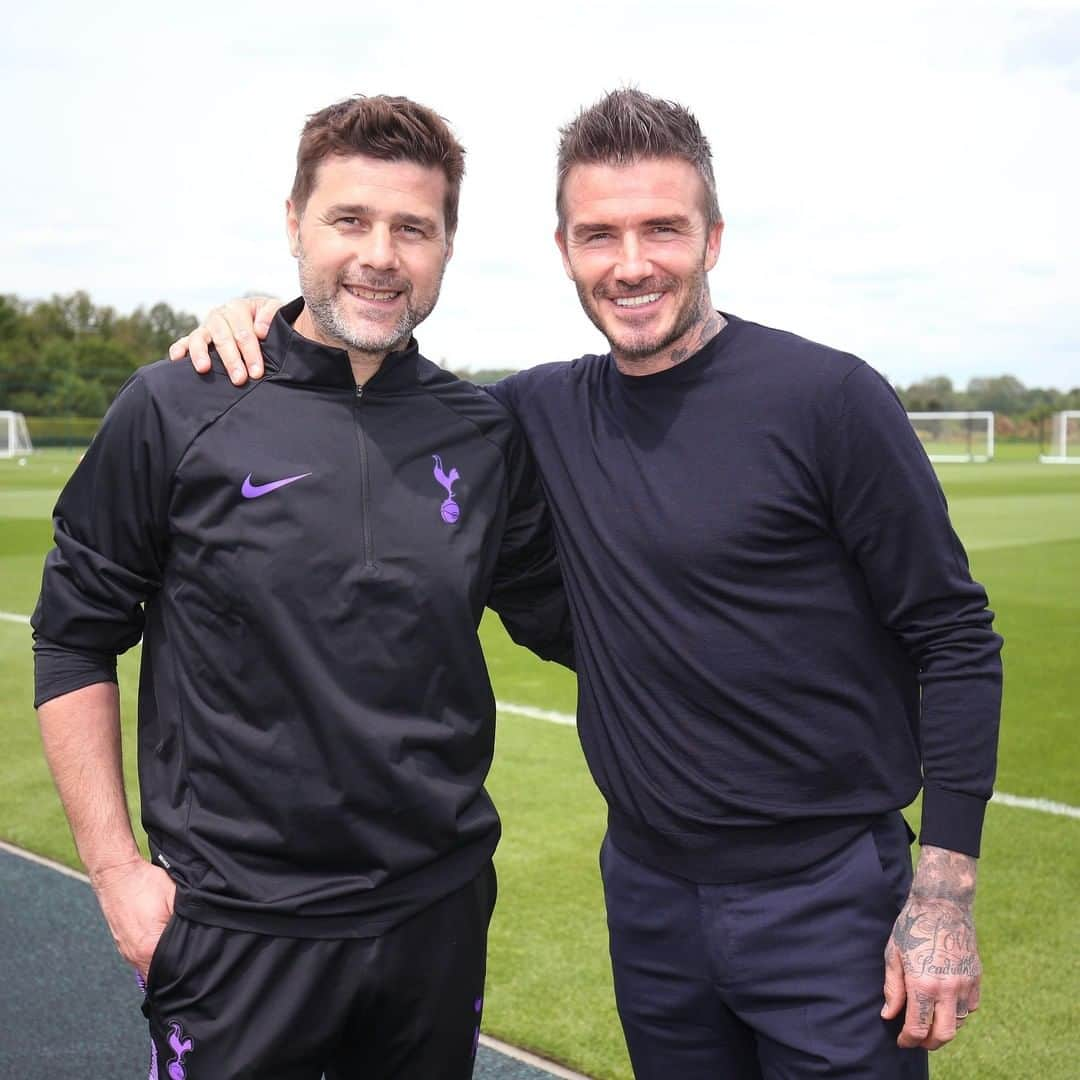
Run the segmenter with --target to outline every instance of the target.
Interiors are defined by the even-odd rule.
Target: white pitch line
[[[995,791],[991,802],[1007,806],[1037,811],[1059,816],[1075,818],[1080,818],[1080,808],[1047,799],[1017,796],[1003,792]]]
[[[576,719],[573,715],[519,704],[497,701],[496,705],[497,711],[509,713],[572,727],[576,726]]]
[[[481,1044],[504,1055],[540,1069],[563,1080],[591,1080],[587,1076],[552,1062],[540,1056],[523,1049],[511,1045],[482,1033],[479,1040]]]
[[[89,878],[84,874],[53,860],[7,843],[0,839],[0,850],[14,856],[19,857],[50,869],[64,875],[78,880],[86,884],[90,883]]]
[[[1017,796],[1002,792],[995,792],[992,801],[1000,805],[1032,810],[1058,816],[1080,818],[1080,808],[1042,798]],[[496,709],[501,712],[571,727],[577,726],[575,717],[571,714],[508,702],[496,701]],[[7,612],[0,612],[0,621],[29,625],[29,617]]]
[[[999,805],[1031,810],[1071,818],[1080,818],[1080,807],[1042,798],[1017,796],[1005,792],[995,791],[991,801]],[[576,726],[576,721],[574,715],[511,703],[497,701],[497,711],[542,720],[568,726]]]

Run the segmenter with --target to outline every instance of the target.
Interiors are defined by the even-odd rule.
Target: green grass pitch
[[[602,1078],[631,1078],[611,995],[603,911],[596,859],[603,828],[603,805],[585,770],[573,729],[507,712],[500,714],[497,751],[489,786],[503,814],[504,836],[497,858],[501,890],[493,924],[485,1030]],[[939,466],[957,529],[968,547],[974,573],[988,588],[1006,646],[1006,695],[998,790],[1012,794],[1080,805],[1077,753],[1080,690],[1080,468],[1038,465],[1032,447],[1002,447],[993,464]],[[936,1080],[1063,1079],[1073,1075],[1080,1051],[1074,1002],[1079,951],[1075,915],[1080,888],[1077,852],[1080,820],[992,803],[988,811],[976,919],[986,968],[983,1007],[955,1044],[933,1055]],[[43,762],[31,706],[29,635],[26,626],[0,618],[0,838],[76,866],[72,844]],[[19,462],[0,459],[0,613],[29,614],[37,596],[42,558],[50,543],[49,509],[76,460],[70,452],[44,452]],[[499,701],[572,713],[575,690],[571,676],[511,646],[494,618],[483,623],[484,643]],[[128,788],[135,803],[133,717],[125,713]],[[135,702],[135,657],[121,661],[122,694],[126,704]]]

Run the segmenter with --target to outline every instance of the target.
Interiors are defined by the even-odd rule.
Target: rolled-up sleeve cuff
[[[978,796],[952,791],[926,783],[923,795],[921,829],[919,843],[924,846],[933,846],[975,857],[979,857],[982,830],[987,800]]]
[[[116,655],[71,650],[39,637],[34,643],[35,677],[35,709],[52,699],[97,683],[117,683]]]

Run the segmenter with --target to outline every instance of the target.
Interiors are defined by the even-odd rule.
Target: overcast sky
[[[629,84],[691,106],[712,142],[726,232],[711,291],[717,307],[858,353],[899,384],[942,373],[961,385],[974,375],[1015,374],[1028,385],[1080,386],[1080,3],[779,2],[550,0],[532,5],[406,2],[398,4],[229,2],[79,4],[41,0],[6,15],[0,57],[6,152],[0,178],[0,291],[31,299],[81,289],[123,311],[162,300],[199,316],[225,298],[253,291],[294,296],[297,275],[285,243],[284,212],[297,138],[307,113],[353,93],[401,93],[433,106],[449,119],[469,151],[458,239],[438,310],[417,332],[424,353],[462,368],[523,366],[606,349],[581,312],[552,242],[554,157],[558,127],[607,90]]]

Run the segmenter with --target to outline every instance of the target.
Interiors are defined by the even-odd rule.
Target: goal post
[[[908,412],[908,417],[932,462],[988,462],[994,457],[994,413],[990,411],[938,411],[934,412]]]
[[[1053,415],[1050,448],[1050,454],[1040,455],[1040,462],[1047,464],[1080,464],[1080,410],[1064,410]]]
[[[23,413],[5,410],[0,412],[0,458],[9,458],[32,453],[33,449],[25,418]]]

